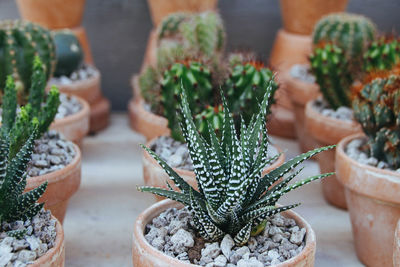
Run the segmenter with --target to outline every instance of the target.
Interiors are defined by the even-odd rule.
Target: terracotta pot
[[[167,189],[166,182],[170,180],[168,175],[166,174],[164,170],[151,156],[147,151],[143,151],[142,159],[143,165],[143,172],[144,184],[150,186],[158,187]],[[194,188],[197,190],[198,189],[196,180],[194,172],[192,171],[176,168],[173,169],[187,182]],[[283,164],[285,159],[283,152],[281,155],[274,163],[263,170],[264,175]],[[157,137],[147,142],[146,146],[149,147],[153,144],[158,137]],[[158,200],[166,199],[162,197],[156,196],[154,197]],[[278,151],[282,152],[280,148],[277,147]],[[173,188],[177,188],[173,186]]]
[[[296,134],[300,146],[301,152],[306,152],[311,150],[317,147],[314,139],[308,132],[305,126],[305,107],[307,102],[318,97],[319,93],[319,88],[317,84],[305,82],[299,79],[292,77],[289,70],[281,74],[281,80],[283,80],[293,107],[293,111],[295,118],[294,122]]]
[[[70,95],[78,96],[83,99],[89,104],[90,108],[90,132],[96,132],[108,126],[109,121],[110,109],[110,104],[108,100],[104,98],[101,92],[101,79],[100,72],[96,69],[94,75],[85,80],[75,81],[70,84],[62,84],[58,83],[53,80],[50,81],[50,85],[55,85],[59,88],[60,92]]]
[[[156,27],[162,20],[166,16],[172,13],[179,12],[200,12],[210,10],[215,10],[217,5],[218,0],[171,0],[167,1],[163,0],[148,0],[148,3],[153,23]]]
[[[340,141],[336,150],[336,173],[339,180],[345,187],[346,198],[351,220],[355,246],[358,258],[367,266],[393,266],[393,247],[396,225],[400,217],[400,173],[393,171],[380,169],[362,164],[351,158],[345,152],[345,148],[350,141],[365,137],[361,133],[347,137]]]
[[[295,0],[297,1],[289,0],[280,0],[280,4],[284,29],[289,32],[300,34],[309,35],[312,33],[314,26],[319,19],[326,15],[330,13],[337,12],[342,12],[346,9],[348,0]]]
[[[28,265],[31,267],[63,267],[65,263],[65,245],[63,228],[60,222],[57,219],[56,226],[56,238],[54,246],[43,255],[39,258],[30,264]]]
[[[311,46],[312,42],[310,37],[306,35],[293,34],[282,29],[280,29],[277,34],[270,56],[270,64],[277,72],[288,70],[291,65],[298,64],[304,64],[308,63],[308,57],[311,52]]]
[[[278,136],[286,138],[295,139],[296,137],[294,125],[294,119],[295,121],[294,115],[292,110],[276,104],[271,107],[271,113],[268,117],[267,127],[269,134]]]
[[[90,45],[86,32],[85,28],[83,26],[79,26],[77,27],[69,29],[74,32],[74,33],[78,39],[83,49],[84,53],[84,61],[88,64],[94,65],[93,58],[91,50]]]
[[[34,22],[51,29],[72,28],[80,26],[82,19],[84,10],[85,0],[67,0],[69,1],[61,0],[17,0],[17,5],[22,18],[26,20]]]
[[[128,107],[129,110],[130,124],[133,129],[146,137],[146,140],[150,140],[156,137],[163,135],[169,135],[171,130],[167,127],[168,123],[167,119],[163,117],[150,112],[144,109],[144,100],[142,99],[137,100],[139,101],[131,100]]]
[[[59,132],[63,134],[66,139],[72,141],[80,146],[82,143],[84,137],[88,134],[89,130],[89,124],[90,110],[89,105],[86,101],[81,98],[75,96],[81,104],[82,108],[79,112],[63,118],[57,119],[51,124],[50,128]]]
[[[317,147],[336,144],[344,137],[357,133],[361,133],[361,127],[356,121],[345,121],[326,116],[324,116],[316,110],[313,107],[314,100],[310,100],[306,105],[305,115],[306,117],[306,129],[315,140]],[[326,178],[321,181],[322,184],[323,194],[326,201],[335,206],[343,209],[347,208],[343,185],[337,181],[335,174]],[[331,149],[317,155],[316,157],[320,167],[321,173],[332,172],[335,170],[335,150]]]
[[[144,99],[143,98],[141,95],[139,83],[139,75],[136,75],[136,74],[132,76],[130,83],[131,83],[132,91],[133,96],[132,101],[137,102],[139,102]]]
[[[168,208],[180,208],[183,206],[176,202],[169,200],[165,200],[154,204],[141,213],[136,220],[134,226],[132,256],[133,262],[133,266],[138,267],[186,267],[199,266],[186,263],[166,255],[150,245],[144,237],[144,231],[145,227],[150,221]],[[306,228],[306,244],[303,250],[296,256],[286,261],[274,266],[277,267],[310,267],[314,266],[316,243],[316,239],[315,234],[310,225],[301,217],[296,213],[292,211],[287,211],[282,213],[285,217],[293,218],[300,227]]]
[[[400,266],[400,219],[397,224],[396,230],[395,233],[394,241],[393,256],[393,266]]]
[[[44,175],[28,178],[25,191],[29,191],[47,181],[48,185],[46,190],[42,197],[39,200],[39,202],[45,202],[45,208],[49,209],[56,218],[62,223],[64,219],[69,200],[78,189],[80,185],[81,177],[81,153],[78,146],[74,145],[74,150],[76,151],[76,155],[70,164],[61,169]]]

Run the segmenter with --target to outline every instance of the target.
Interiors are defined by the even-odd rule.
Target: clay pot
[[[281,74],[282,80],[284,79],[288,95],[291,100],[293,108],[293,112],[295,117],[294,121],[296,134],[300,147],[300,148],[303,153],[311,150],[317,147],[314,139],[308,132],[305,126],[305,107],[308,102],[313,99],[317,98],[319,94],[319,88],[317,84],[313,83],[306,82],[296,78],[292,77],[289,70]]]
[[[167,1],[163,0],[148,0],[148,4],[150,9],[151,16],[154,26],[157,26],[162,20],[166,16],[172,13],[181,12],[201,12],[209,10],[215,10],[217,5],[218,0],[171,0]]]
[[[56,226],[56,237],[54,246],[43,255],[39,258],[30,264],[28,265],[31,267],[63,267],[65,263],[65,252],[64,235],[63,228],[60,222],[57,219]]]
[[[305,122],[307,131],[314,139],[318,147],[337,144],[344,137],[357,133],[361,133],[361,127],[356,121],[345,121],[326,116],[324,116],[313,107],[314,100],[312,100],[307,103],[305,112],[306,120]],[[321,180],[322,186],[323,194],[326,201],[335,206],[343,209],[347,208],[343,185],[337,181],[335,174]],[[317,155],[316,157],[320,167],[321,173],[332,172],[335,170],[335,150],[331,149]]]
[[[279,136],[284,138],[295,139],[296,137],[294,122],[295,118],[292,110],[282,106],[278,104],[271,106],[271,113],[268,117],[267,127],[269,134]]]
[[[164,170],[152,157],[149,153],[143,150],[142,160],[143,164],[143,172],[144,184],[148,186],[158,187],[167,189],[166,182],[170,180],[168,175],[166,174]],[[198,189],[196,179],[193,171],[175,168],[173,169],[190,185],[197,190]],[[263,170],[263,176],[284,163],[285,157],[283,152],[278,159],[274,163]],[[158,137],[156,137],[147,143],[146,146],[149,147],[153,144]],[[155,195],[156,200],[161,200],[166,199]],[[280,153],[281,149],[277,148]],[[173,188],[177,188],[173,186]]]
[[[165,200],[154,204],[140,214],[136,220],[134,225],[132,257],[133,261],[133,266],[138,267],[192,267],[196,265],[186,263],[166,255],[150,245],[144,237],[144,231],[145,227],[150,221],[168,208],[180,208],[183,206],[176,202],[169,200]],[[310,267],[314,266],[316,243],[316,239],[315,234],[310,225],[301,217],[296,213],[292,211],[287,211],[282,213],[285,217],[293,218],[300,227],[306,228],[306,244],[301,253],[291,259],[277,265],[273,265],[276,267]]]
[[[395,233],[394,241],[393,254],[393,266],[400,266],[400,219],[397,224],[396,230]]]
[[[81,26],[77,26],[79,27],[72,28],[69,30],[73,31],[80,43],[84,52],[84,59],[85,63],[92,65],[94,65],[93,58],[91,51],[90,45],[86,32],[85,28]]]
[[[169,135],[170,131],[168,127],[168,123],[167,119],[163,117],[150,112],[144,109],[144,100],[141,98],[137,100],[131,100],[128,107],[129,111],[130,124],[133,129],[146,137],[146,140],[150,140],[156,137],[163,135]]]
[[[289,0],[280,0],[280,4],[281,10],[284,29],[289,32],[299,34],[309,35],[312,33],[314,26],[319,19],[326,15],[330,13],[337,12],[342,12],[346,9],[348,0],[295,0],[297,1]]]
[[[85,80],[75,81],[70,84],[63,84],[57,83],[52,80],[50,81],[50,85],[56,85],[60,92],[70,95],[78,96],[83,99],[89,104],[90,108],[90,133],[96,132],[107,127],[109,121],[110,109],[110,105],[109,101],[102,96],[101,89],[101,81],[100,72],[96,69],[95,73],[93,76],[86,79]]]
[[[51,124],[50,129],[55,130],[63,134],[66,139],[71,141],[81,146],[84,137],[88,134],[89,130],[89,122],[90,110],[89,106],[87,102],[81,98],[75,96],[79,101],[82,107],[82,109],[78,112],[69,116],[59,119],[57,119]]]
[[[340,141],[336,150],[336,171],[337,177],[344,186],[352,227],[355,246],[358,258],[367,266],[398,266],[393,264],[393,244],[396,226],[400,216],[400,173],[393,171],[380,169],[362,164],[351,158],[345,152],[345,148],[350,141],[365,137],[361,133],[347,137]]]
[[[37,23],[41,25],[50,29],[72,28],[80,26],[82,19],[84,10],[85,0],[67,0],[69,1],[61,0],[17,0],[17,5],[22,18],[29,21]]]
[[[47,181],[48,185],[46,191],[38,201],[40,203],[45,201],[45,208],[51,210],[52,213],[62,224],[64,219],[69,200],[78,189],[80,185],[81,177],[81,153],[78,146],[74,145],[74,150],[76,151],[76,155],[70,164],[61,169],[44,175],[27,178],[27,183],[25,191],[29,191],[37,187]]]

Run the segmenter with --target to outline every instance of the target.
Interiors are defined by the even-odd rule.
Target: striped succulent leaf
[[[291,209],[299,205],[277,206],[277,202],[284,194],[313,181],[331,175],[332,173],[317,175],[289,184],[301,170],[291,172],[296,166],[318,153],[334,147],[332,146],[316,149],[296,157],[264,176],[261,175],[263,168],[278,157],[268,158],[267,152],[269,140],[266,129],[266,117],[271,101],[271,97],[274,89],[272,81],[266,85],[266,93],[260,105],[260,112],[251,119],[249,124],[245,125],[242,120],[238,134],[235,128],[234,121],[223,94],[221,95],[223,106],[223,113],[222,138],[218,139],[213,131],[209,131],[209,141],[205,140],[199,133],[195,126],[188,102],[185,88],[182,88],[181,111],[182,115],[181,126],[184,137],[187,143],[194,168],[199,190],[197,191],[184,181],[178,174],[153,152],[149,149],[144,147],[164,169],[178,188],[177,192],[167,183],[169,189],[150,187],[139,187],[139,191],[148,192],[177,201],[185,205],[192,212],[193,222],[199,233],[203,238],[213,241],[221,239],[225,234],[230,234],[238,245],[245,244],[252,233],[259,233],[265,220],[271,215]]]

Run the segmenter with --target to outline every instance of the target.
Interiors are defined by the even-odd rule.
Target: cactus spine
[[[84,52],[79,41],[73,32],[69,30],[62,30],[60,31],[56,31],[53,36],[56,49],[56,56],[57,62],[55,70],[54,75],[58,77],[61,76],[69,76],[82,65],[84,57]]]
[[[55,48],[52,37],[49,31],[36,24],[23,21],[7,21],[9,20],[0,22],[0,91],[3,92],[7,75],[12,75],[16,83],[19,93],[25,99],[29,94],[28,90],[31,86],[31,79],[33,67],[34,57],[39,56],[43,63],[45,68],[45,76],[47,81],[53,73],[55,65]]]

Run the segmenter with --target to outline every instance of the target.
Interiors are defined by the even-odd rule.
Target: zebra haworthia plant
[[[276,160],[279,155],[268,159],[267,149],[268,141],[265,118],[267,108],[270,104],[273,88],[272,80],[268,86],[266,93],[260,106],[260,111],[247,126],[242,122],[239,139],[235,128],[233,119],[223,95],[223,112],[224,116],[221,142],[216,136],[214,131],[209,131],[209,143],[200,135],[195,126],[189,106],[185,90],[182,89],[181,111],[182,115],[181,128],[189,149],[190,156],[192,160],[198,187],[198,191],[193,188],[157,155],[150,149],[144,146],[143,147],[163,168],[180,191],[174,191],[167,181],[168,189],[143,186],[137,189],[143,192],[148,192],[180,202],[187,206],[192,213],[194,225],[202,237],[211,241],[220,239],[226,234],[230,234],[238,246],[247,243],[253,229],[257,229],[269,216],[295,207],[300,204],[276,207],[276,202],[286,193],[312,181],[326,177],[332,173],[317,175],[294,183],[289,186],[289,182],[301,171],[290,172],[297,166],[305,160],[318,153],[333,147],[333,146],[316,149],[296,157],[263,176],[261,174],[266,165]]]

